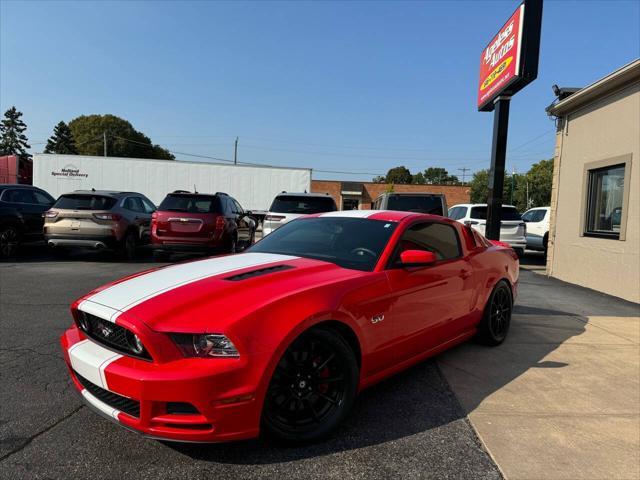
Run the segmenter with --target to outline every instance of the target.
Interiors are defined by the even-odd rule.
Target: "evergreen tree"
[[[54,128],[54,133],[48,140],[45,148],[44,153],[67,154],[78,154],[73,135],[70,128],[64,121],[60,121]]]
[[[27,129],[25,123],[21,120],[22,112],[17,111],[16,107],[14,106],[5,112],[4,117],[0,124],[0,155],[29,155],[26,150],[30,148],[27,138],[24,132]]]

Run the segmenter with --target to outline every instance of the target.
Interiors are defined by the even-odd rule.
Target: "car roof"
[[[142,196],[143,195],[137,192],[127,191],[122,191],[100,190],[77,190],[69,192],[62,195],[71,195],[75,194],[86,195],[92,195],[110,196],[116,198],[121,198],[130,195],[138,195]]]
[[[357,218],[395,222],[399,222],[409,217],[418,217],[427,219],[442,220],[442,219],[449,220],[448,218],[439,216],[415,212],[410,212],[394,210],[344,210],[342,211],[338,211],[326,212],[309,215],[307,217],[330,217],[353,218]]]
[[[32,185],[24,184],[0,184],[0,189],[13,188],[17,188],[32,189],[43,190],[40,188]]]
[[[450,207],[450,209],[457,207],[485,207],[488,205],[485,203],[477,203],[473,204],[470,203],[466,204],[457,204]],[[514,205],[504,204],[503,203],[502,207],[516,208]]]
[[[325,197],[333,198],[327,193],[313,193],[301,192],[303,193],[297,192],[284,192],[284,191],[277,194],[276,197],[283,196],[290,196],[311,197],[318,197],[327,198]]]
[[[446,196],[442,193],[422,192],[385,192],[381,194],[380,193],[379,197],[385,196],[389,196],[393,195],[398,196],[433,196],[442,197]]]

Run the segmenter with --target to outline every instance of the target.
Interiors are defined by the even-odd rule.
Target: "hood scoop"
[[[231,281],[240,281],[255,277],[260,276],[279,271],[287,270],[296,268],[290,265],[275,265],[277,266],[262,268],[230,276],[223,279]]]

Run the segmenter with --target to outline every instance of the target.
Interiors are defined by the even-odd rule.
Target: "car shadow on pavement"
[[[353,409],[338,430],[327,440],[313,444],[292,446],[264,438],[250,441],[208,445],[165,443],[171,448],[194,459],[223,463],[244,464],[261,464],[287,462],[375,445],[429,431],[463,418],[464,414],[433,359],[421,363],[362,392],[357,398]]]
[[[229,444],[205,445],[167,444],[173,449],[194,459],[235,464],[259,464],[285,462],[362,448],[429,432],[463,418],[485,399],[531,369],[560,369],[569,366],[565,362],[545,360],[548,355],[567,341],[584,333],[590,315],[602,315],[600,308],[584,306],[589,304],[580,300],[580,295],[592,295],[588,291],[530,272],[522,272],[521,277],[521,294],[515,306],[510,335],[503,345],[492,348],[468,342],[363,391],[346,421],[332,437],[315,445],[293,446],[285,448],[266,439]],[[456,391],[460,398],[455,396],[437,364],[448,371],[457,370],[468,382],[468,388]],[[631,315],[635,312],[631,308],[627,314]]]

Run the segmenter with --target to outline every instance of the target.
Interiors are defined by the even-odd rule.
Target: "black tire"
[[[548,249],[548,233],[545,233],[544,237],[543,238],[543,248],[544,256],[547,257]]]
[[[513,304],[512,293],[506,281],[502,280],[496,285],[489,298],[482,318],[478,327],[478,331],[476,338],[479,343],[490,346],[496,346],[502,343],[505,339],[508,333],[510,327]]]
[[[290,345],[279,362],[271,379],[263,407],[262,420],[263,429],[267,435],[284,442],[309,442],[318,440],[330,435],[345,417],[352,406],[355,399],[359,375],[357,362],[353,351],[344,339],[336,332],[328,329],[316,328],[304,333]]]
[[[134,259],[136,255],[136,248],[137,246],[136,237],[133,231],[128,231],[123,239],[120,244],[118,250],[118,255],[121,259],[130,261]]]
[[[523,257],[525,252],[524,249],[520,248],[515,248],[517,249],[514,249],[518,257],[521,258]]]
[[[159,262],[165,262],[169,261],[170,257],[170,253],[162,250],[153,250],[153,257],[154,261]]]
[[[238,251],[237,233],[233,232],[230,236],[226,247],[226,253],[233,254],[237,253]]]
[[[20,230],[15,225],[6,225],[1,227],[0,228],[0,258],[10,258],[15,254],[20,244],[21,238]]]

